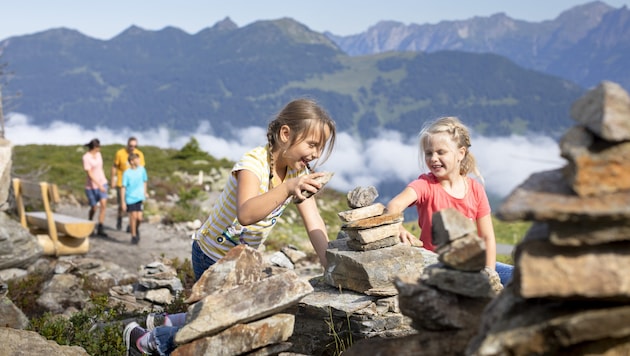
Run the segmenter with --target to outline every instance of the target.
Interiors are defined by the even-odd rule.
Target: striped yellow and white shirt
[[[269,177],[270,168],[268,158],[268,146],[260,146],[246,153],[234,166],[225,188],[216,202],[210,216],[196,233],[195,237],[202,251],[216,262],[225,255],[234,245],[245,243],[254,248],[258,248],[265,241],[271,230],[275,226],[277,219],[291,201],[291,196],[286,200],[264,219],[252,225],[242,226],[238,223],[236,198],[237,194],[237,186],[236,171],[247,170],[252,172],[260,179],[259,194],[263,194],[267,192],[270,186]],[[305,170],[299,171],[289,169],[287,173],[285,180],[309,173]]]

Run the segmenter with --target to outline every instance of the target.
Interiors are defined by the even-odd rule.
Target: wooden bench
[[[21,225],[28,229],[37,236],[39,243],[42,247],[45,255],[67,255],[87,253],[89,248],[89,237],[95,229],[95,222],[88,220],[53,212],[51,205],[59,202],[59,195],[56,185],[43,182],[36,183],[13,178],[13,185],[17,208]],[[25,199],[44,207],[42,211],[25,211]]]

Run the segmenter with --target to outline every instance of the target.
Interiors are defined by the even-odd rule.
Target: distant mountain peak
[[[238,29],[238,25],[232,21],[230,17],[225,17],[223,20],[219,21],[213,25],[211,29],[213,30],[224,31],[229,31]]]

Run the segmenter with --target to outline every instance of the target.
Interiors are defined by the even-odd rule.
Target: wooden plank
[[[58,232],[75,238],[84,238],[89,236],[95,230],[95,222],[88,220],[66,215],[55,213],[53,213],[53,219]],[[27,212],[26,215],[28,223],[42,229],[47,229],[47,222],[46,213],[42,211],[37,212]]]

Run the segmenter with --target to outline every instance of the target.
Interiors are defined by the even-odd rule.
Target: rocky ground
[[[109,237],[90,237],[90,248],[87,256],[113,262],[131,272],[136,272],[143,265],[155,261],[162,256],[169,258],[178,258],[182,261],[186,259],[190,260],[191,250],[191,235],[193,230],[185,228],[185,224],[175,226],[156,223],[144,222],[140,228],[141,242],[136,245],[131,245],[131,235],[125,231],[129,220],[124,217],[122,230],[116,230],[116,205],[109,205],[106,210],[105,231]],[[61,205],[56,207],[57,212],[64,214],[83,218],[87,218],[89,208],[85,206],[71,205]]]

